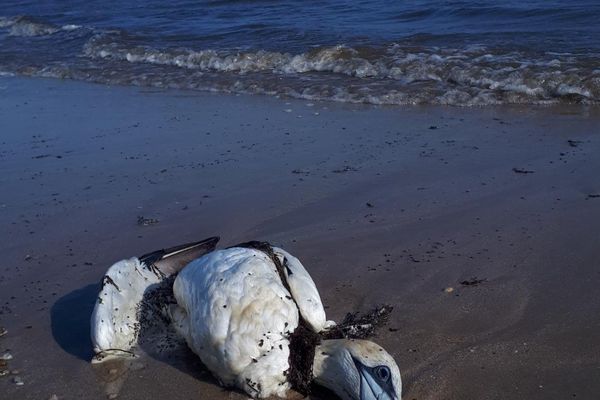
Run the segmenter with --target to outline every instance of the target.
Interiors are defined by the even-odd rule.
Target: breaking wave
[[[600,54],[592,52],[549,52],[478,45],[466,45],[462,47],[416,45],[412,40],[368,46],[353,46],[346,44],[320,47],[297,53],[273,50],[203,49],[149,45],[144,39],[120,30],[99,30],[77,25],[53,25],[23,16],[10,18],[0,17],[0,35],[3,29],[15,42],[15,52],[0,58],[0,70],[5,73],[82,80],[108,84],[147,86],[242,93],[255,93],[287,96],[306,99],[389,105],[434,104],[465,106],[503,104],[544,104],[567,103],[600,104]],[[20,51],[18,38],[47,36],[58,44],[63,53],[37,58],[34,50]],[[52,47],[45,43],[41,49]]]
[[[135,64],[168,66],[191,71],[234,74],[238,77],[237,87],[243,87],[244,76],[275,76],[283,81],[280,90],[264,85],[265,90],[299,97],[326,98],[334,100],[386,104],[406,104],[429,103],[467,105],[514,103],[549,103],[562,101],[596,103],[600,100],[600,69],[596,69],[600,57],[583,57],[572,54],[528,54],[517,51],[503,51],[476,46],[464,49],[440,48],[419,48],[393,44],[379,48],[354,48],[342,45],[319,48],[306,53],[294,54],[260,50],[255,52],[234,52],[211,50],[168,49],[162,50],[144,46],[128,47],[103,35],[97,35],[84,46],[84,55],[92,59],[104,59]],[[303,87],[293,86],[293,80],[303,82]]]
[[[62,30],[69,31],[79,29],[80,26],[71,24],[62,26],[58,26],[36,21],[32,17],[23,16],[11,17],[13,18],[4,17],[0,17],[0,28],[9,28],[9,36],[26,37],[45,36],[54,34]]]

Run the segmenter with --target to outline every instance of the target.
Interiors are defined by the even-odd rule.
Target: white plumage
[[[160,283],[163,279],[158,273],[148,268],[136,257],[118,262],[109,268],[103,279],[103,284],[91,320],[91,337],[95,352],[98,356],[93,359],[98,361],[107,357],[129,354],[129,350],[135,345],[139,329],[138,312],[138,305],[143,299],[144,293],[151,287]]]
[[[316,285],[299,260],[280,248],[272,248],[273,254],[279,260],[280,271],[270,255],[261,250],[247,246],[214,251],[205,245],[204,252],[195,252],[199,257],[190,262],[178,274],[173,285],[173,291],[177,304],[168,310],[176,330],[185,338],[188,345],[224,386],[237,386],[253,397],[286,396],[290,386],[287,376],[290,366],[290,337],[303,319],[308,327],[317,333],[336,325],[327,319]],[[314,380],[329,388],[342,398],[349,400],[399,400],[401,392],[400,372],[393,358],[381,347],[369,341],[340,339],[342,340],[324,340],[316,347],[313,365]],[[95,352],[105,353],[114,347],[127,351],[136,343],[135,324],[131,324],[132,315],[145,291],[159,280],[161,274],[152,276],[152,270],[159,264],[151,263],[150,268],[135,258],[117,263],[109,270],[92,319],[92,336]],[[157,269],[174,273],[183,266],[174,267]],[[125,292],[120,286],[132,288]]]
[[[91,338],[95,355],[92,361],[99,362],[114,357],[133,356],[132,349],[136,346],[140,327],[140,306],[145,296],[164,281],[164,279],[176,273],[191,261],[214,249],[219,238],[213,237],[201,241],[178,246],[169,249],[156,251],[140,257],[135,257],[117,262],[109,268],[102,280],[102,286],[91,317]]]
[[[272,395],[283,397],[289,388],[285,374],[289,367],[289,334],[295,330],[299,321],[298,309],[316,331],[322,330],[326,324],[322,303],[314,283],[300,262],[281,249],[273,249],[282,263],[286,260],[288,281],[298,305],[282,283],[273,261],[263,251],[247,248],[233,248],[214,252],[191,263],[181,271],[174,283],[174,292],[179,308],[172,313],[177,330],[185,337],[190,348],[199,355],[204,364],[226,385],[237,386],[257,397],[266,397]]]

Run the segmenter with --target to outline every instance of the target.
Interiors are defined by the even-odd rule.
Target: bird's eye
[[[381,381],[386,382],[390,379],[391,374],[390,369],[386,366],[380,366],[375,369],[376,376],[381,380]]]

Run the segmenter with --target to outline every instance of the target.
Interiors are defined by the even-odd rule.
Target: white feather
[[[139,328],[137,309],[138,305],[142,300],[145,291],[150,287],[160,282],[161,278],[142,264],[137,257],[120,261],[109,268],[103,279],[103,285],[91,317],[91,338],[95,353],[101,356],[94,361],[102,360],[102,356],[127,354],[137,342],[137,335]]]
[[[289,387],[284,373],[288,370],[289,342],[287,337],[298,325],[298,310],[289,293],[282,284],[274,264],[268,256],[259,250],[240,248],[232,248],[214,252],[192,262],[181,271],[174,284],[174,293],[180,309],[172,312],[176,327],[185,338],[190,347],[223,384],[240,387],[253,397],[284,396]]]

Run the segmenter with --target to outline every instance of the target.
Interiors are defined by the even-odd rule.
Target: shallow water
[[[188,1],[68,2],[51,1],[42,3],[8,0],[0,10],[0,73],[6,73],[86,80],[102,83],[272,94],[304,98],[380,104],[420,104],[427,103],[459,105],[577,103],[599,103],[600,97],[600,3],[588,0],[566,1],[444,1],[434,0],[410,2],[364,1],[251,1],[231,0],[194,2]]]

